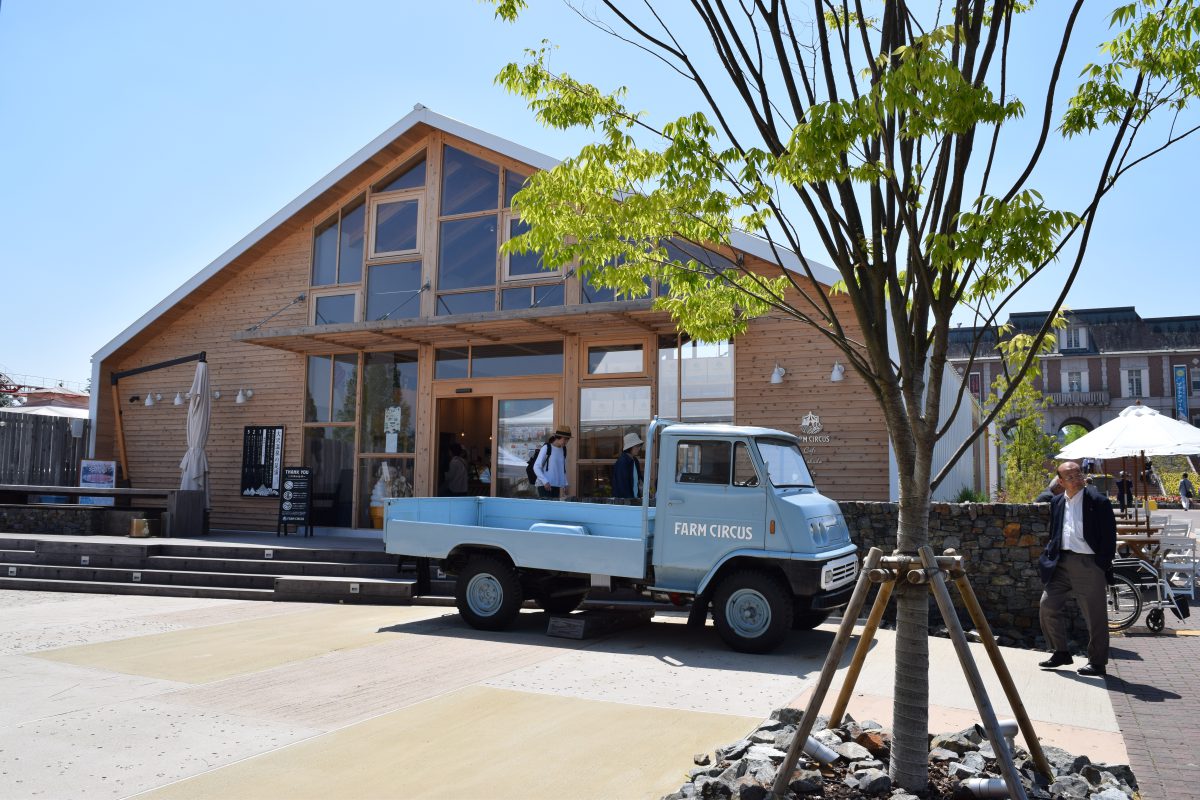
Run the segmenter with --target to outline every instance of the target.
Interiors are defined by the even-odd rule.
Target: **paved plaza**
[[[660,615],[649,625],[582,642],[546,637],[546,615],[526,611],[513,631],[497,633],[474,632],[445,607],[357,606],[0,591],[0,776],[6,800],[25,798],[427,798],[655,798],[678,788],[695,754],[737,740],[779,706],[804,702],[832,640],[833,627],[795,634],[775,654],[754,657],[725,650],[712,630],[689,630],[682,615]],[[1006,659],[1042,739],[1100,761],[1127,760],[1114,705],[1102,681],[1039,671],[1037,653],[1006,648]],[[935,693],[930,725],[939,731],[961,728],[978,718],[948,640],[933,639],[931,660]],[[890,724],[892,637],[884,630],[872,650],[849,712]],[[1002,717],[1010,713],[995,680],[988,687]]]

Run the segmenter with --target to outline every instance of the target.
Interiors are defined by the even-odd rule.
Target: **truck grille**
[[[858,568],[858,560],[856,555],[852,555],[834,560],[824,565],[821,575],[821,588],[826,590],[838,588],[852,581],[856,576]]]

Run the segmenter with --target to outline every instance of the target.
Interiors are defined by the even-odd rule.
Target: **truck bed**
[[[504,549],[517,567],[572,572],[580,572],[580,565],[587,565],[588,573],[638,579],[645,576],[647,546],[642,526],[642,507],[526,499],[480,497],[410,498],[388,500],[385,516],[385,546],[387,553],[441,559],[462,545],[483,545]],[[654,509],[649,511],[652,529]]]

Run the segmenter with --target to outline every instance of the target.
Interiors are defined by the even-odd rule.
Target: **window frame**
[[[499,283],[512,284],[527,284],[542,281],[550,283],[555,281],[549,279],[561,280],[563,272],[561,267],[553,269],[541,269],[537,272],[523,275],[510,275],[510,254],[503,251],[503,245],[512,238],[511,231],[512,222],[521,220],[520,215],[514,212],[509,208],[503,208],[500,212],[500,232],[499,252],[501,263]],[[507,175],[508,169],[503,174]]]
[[[420,256],[423,251],[425,196],[425,188],[403,190],[370,195],[368,201],[367,228],[367,248],[365,261],[367,265],[372,265],[376,262],[394,261],[407,256]],[[412,249],[376,252],[376,231],[379,205],[387,203],[415,201],[417,205],[416,234],[416,246]]]
[[[581,340],[579,347],[579,373],[581,381],[589,383],[597,381],[627,381],[631,379],[646,378],[650,375],[647,362],[651,341],[646,337],[631,339],[627,337],[609,339],[608,338]],[[641,370],[630,372],[591,373],[589,369],[589,362],[590,350],[598,348],[628,346],[640,346],[642,353]]]
[[[315,327],[327,325],[350,324],[345,322],[329,323],[321,323],[316,320],[317,313],[318,299],[333,296],[349,295],[354,297],[354,313],[350,323],[361,321],[363,312],[362,284],[324,286],[309,290],[309,325]]]
[[[1123,369],[1124,376],[1123,385],[1125,392],[1124,397],[1129,398],[1145,398],[1145,384],[1143,375],[1144,369],[1139,367]],[[1133,390],[1133,382],[1135,374],[1137,382],[1137,394]]]

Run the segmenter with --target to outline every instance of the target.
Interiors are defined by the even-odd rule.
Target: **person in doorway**
[[[1064,610],[1068,598],[1073,595],[1082,612],[1089,632],[1088,663],[1077,671],[1081,675],[1089,677],[1106,675],[1109,646],[1106,598],[1107,581],[1116,549],[1116,523],[1110,501],[1093,487],[1087,487],[1080,466],[1073,462],[1065,462],[1058,467],[1058,477],[1066,491],[1051,501],[1050,539],[1039,559],[1039,571],[1044,584],[1039,613],[1042,631],[1053,652],[1050,658],[1038,664],[1046,670],[1072,664],[1072,657],[1068,649],[1068,634]]]
[[[1133,497],[1132,482],[1125,471],[1120,471],[1116,483],[1118,502],[1119,507],[1122,513],[1126,512],[1133,502]]]
[[[536,478],[536,488],[540,499],[561,499],[567,496],[568,482],[566,472],[566,447],[572,436],[572,431],[569,425],[559,425],[554,433],[539,451],[533,467]]]
[[[445,476],[446,496],[457,497],[467,496],[469,487],[469,475],[464,449],[458,442],[452,442],[449,446],[451,457]]]
[[[623,450],[613,465],[612,472],[612,494],[614,498],[634,500],[638,499],[642,483],[641,470],[638,458],[643,441],[637,433],[627,433],[623,440]]]
[[[1036,503],[1047,503],[1052,502],[1053,498],[1063,493],[1064,487],[1059,479],[1056,475],[1049,483],[1044,491],[1037,496],[1034,501]]]
[[[1183,510],[1191,510],[1192,500],[1195,494],[1195,490],[1193,485],[1189,478],[1188,473],[1183,473],[1182,478],[1179,484],[1178,490]]]

